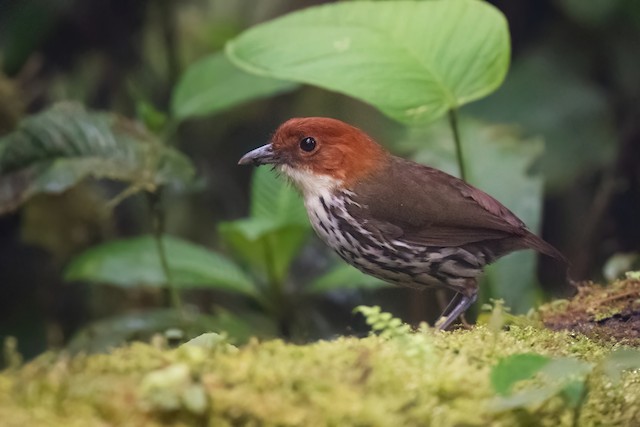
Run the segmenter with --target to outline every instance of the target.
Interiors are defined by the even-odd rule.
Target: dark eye
[[[316,146],[316,142],[314,138],[310,137],[306,137],[301,140],[299,145],[302,150],[306,152],[310,152],[314,150]]]

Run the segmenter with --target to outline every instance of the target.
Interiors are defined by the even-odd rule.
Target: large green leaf
[[[234,63],[247,71],[266,76],[312,84],[358,98],[375,106],[394,119],[406,123],[421,123],[437,118],[447,110],[480,98],[495,90],[503,80],[507,70],[510,54],[508,27],[504,16],[488,3],[476,0],[450,0],[446,1],[368,1],[346,2],[309,8],[251,28],[229,42],[226,47],[227,54]]]
[[[268,219],[281,224],[295,224],[309,226],[308,217],[302,199],[297,191],[290,185],[286,181],[283,177],[279,177],[275,172],[265,167],[255,169],[252,182],[250,215],[254,218]]]
[[[218,229],[222,238],[237,257],[259,275],[276,281],[280,283],[286,278],[292,261],[299,253],[302,246],[309,236],[310,232],[309,227],[295,224],[278,223],[270,220],[257,218],[247,218],[235,221],[220,223]]]
[[[59,104],[44,112],[30,117],[21,122],[18,129],[0,139],[0,213],[14,209],[33,195],[41,192],[52,193],[62,192],[86,177],[105,178],[127,182],[137,188],[152,191],[162,184],[190,179],[193,174],[193,168],[189,160],[179,152],[163,145],[136,123],[111,113],[92,113],[75,104]]]
[[[387,283],[361,272],[354,267],[345,263],[341,262],[323,275],[314,280],[307,289],[311,292],[326,292],[335,290],[350,289],[376,289],[380,287],[389,286]]]
[[[293,90],[298,86],[292,83],[254,75],[244,72],[232,65],[222,53],[215,53],[204,58],[190,66],[179,82],[173,93],[172,106],[173,114],[180,119],[217,113],[255,99],[266,97]]]
[[[508,127],[490,126],[462,117],[461,124],[462,145],[466,161],[468,181],[497,199],[511,210],[535,232],[539,229],[542,204],[542,181],[540,177],[530,174],[531,165],[541,154],[544,148],[540,140],[534,140],[524,144],[513,129]],[[506,304],[518,313],[525,312],[535,304],[539,291],[534,279],[536,260],[536,254],[530,251],[522,251],[510,255],[488,267],[485,276],[486,280],[481,289],[483,298],[493,297],[504,299]],[[442,124],[423,131],[414,130],[408,139],[396,147],[408,151],[413,150],[418,161],[444,170],[455,175],[459,172],[453,150],[451,131],[446,124]]]
[[[505,411],[517,408],[534,407],[557,395],[562,395],[569,407],[574,407],[580,404],[586,393],[586,377],[593,369],[594,365],[574,358],[566,357],[555,359],[550,359],[544,356],[529,354],[523,354],[506,357],[506,365],[497,365],[493,370],[506,370],[500,374],[504,376],[509,374],[513,375],[517,381],[530,378],[537,374],[542,385],[532,388],[521,390],[510,395],[500,396],[489,401],[489,407],[495,411]],[[506,389],[497,391],[504,395],[516,383],[504,377]],[[518,364],[523,371],[517,372]],[[491,378],[495,389],[496,384]]]
[[[142,285],[153,286],[166,286],[166,278],[161,266],[154,239],[151,235],[129,239],[109,242],[88,250],[73,260],[66,270],[65,279],[71,281],[86,281],[94,283],[106,283],[127,287]],[[254,294],[255,289],[252,281],[231,261],[221,255],[195,244],[184,241],[174,237],[164,236],[163,242],[169,263],[173,281],[178,285],[185,288],[193,288],[198,287],[213,288],[250,295]]]
[[[283,179],[267,168],[257,168],[253,174],[251,196],[250,217],[220,224],[219,231],[223,239],[236,255],[259,274],[281,283],[287,276],[291,263],[310,234],[310,228],[305,208],[299,194]]]
[[[640,350],[633,348],[621,348],[611,352],[602,362],[603,369],[606,375],[612,380],[615,385],[619,384],[624,371],[633,370],[640,370]]]
[[[524,353],[522,354],[514,354],[500,360],[491,370],[490,377],[492,386],[495,392],[501,395],[506,395],[511,392],[514,385],[520,381],[530,379],[552,360],[549,357],[534,353]]]

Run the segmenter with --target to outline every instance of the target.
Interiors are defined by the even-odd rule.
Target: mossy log
[[[526,425],[551,426],[619,426],[640,425],[640,371],[625,371],[617,382],[600,369],[594,369],[585,380],[586,393],[577,410],[560,395],[529,405],[525,404],[515,409],[499,410],[493,403],[497,396],[491,384],[491,369],[503,358],[514,354],[535,353],[555,358],[572,357],[596,365],[622,344],[592,338],[570,331],[549,331],[539,322],[528,320],[502,328],[488,325],[450,332],[438,332],[430,328],[383,337],[351,338],[347,337],[305,345],[288,344],[278,340],[263,342],[253,341],[237,349],[213,333],[171,350],[160,339],[149,344],[135,343],[104,354],[70,356],[60,353],[47,353],[24,365],[11,367],[0,374],[0,419],[3,426],[198,426],[350,426],[503,426]],[[535,386],[538,379],[534,378],[517,384],[519,389]]]

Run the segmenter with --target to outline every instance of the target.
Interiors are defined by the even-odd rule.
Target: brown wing
[[[351,205],[349,209],[359,211],[356,215],[367,220],[367,224],[389,237],[423,245],[444,246],[457,246],[480,241],[529,235],[523,222],[494,198],[454,177],[440,171],[395,157],[391,157],[389,167],[385,169],[385,176],[372,176],[359,182],[354,189],[354,199],[360,206]]]
[[[527,230],[526,225],[506,207],[489,195],[444,172],[392,156],[383,176],[372,176],[359,182],[354,189],[354,201],[359,205],[348,205],[349,211],[364,220],[367,228],[386,237],[420,245],[450,247],[473,243],[504,239],[504,253],[526,248],[534,249],[567,264],[566,258],[555,248]]]

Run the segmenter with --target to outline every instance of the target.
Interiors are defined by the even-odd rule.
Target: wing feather
[[[348,206],[351,214],[366,220],[368,227],[390,238],[397,239],[411,243],[436,246],[456,246],[488,240],[501,239],[509,237],[523,236],[529,234],[524,223],[502,204],[489,195],[444,172],[391,156],[384,177],[370,176],[356,184],[354,200],[357,204]]]

